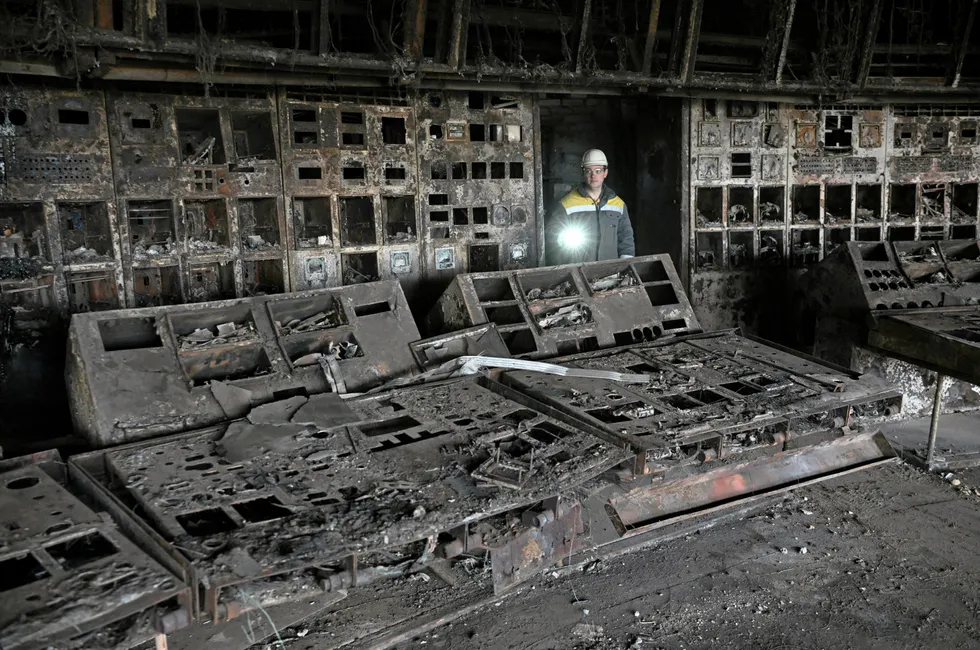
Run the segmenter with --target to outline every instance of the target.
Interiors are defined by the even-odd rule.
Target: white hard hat
[[[591,149],[586,151],[582,159],[582,167],[595,166],[595,165],[608,166],[607,158],[601,150],[595,149]]]

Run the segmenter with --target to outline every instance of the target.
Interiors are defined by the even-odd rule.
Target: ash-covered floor
[[[980,573],[974,560],[980,537],[980,470],[968,470],[948,480],[897,462],[799,490],[782,500],[768,502],[747,513],[729,514],[712,527],[699,530],[697,521],[673,532],[680,536],[645,550],[594,562],[565,576],[552,571],[495,601],[482,603],[469,614],[430,631],[393,644],[365,640],[347,647],[446,650],[688,648],[764,648],[769,650],[807,648],[975,648],[980,637],[980,594],[975,586]],[[453,588],[440,581],[415,578],[388,585],[373,598],[342,601],[326,614],[281,632],[283,645],[291,650],[319,650],[341,646],[338,627],[391,617],[410,620],[413,613],[467,600],[469,588]],[[258,647],[278,648],[278,642]]]

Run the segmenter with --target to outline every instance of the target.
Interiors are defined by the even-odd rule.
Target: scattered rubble
[[[527,291],[526,294],[528,301],[535,301],[565,297],[577,295],[577,291],[572,281],[567,280],[545,289],[536,287]]]
[[[258,335],[252,322],[248,321],[241,323],[228,322],[219,324],[211,328],[197,328],[189,334],[177,336],[180,351],[244,342],[257,339]]]
[[[591,281],[590,286],[593,292],[598,292],[638,285],[636,279],[633,273],[628,269],[623,271],[599,278]]]
[[[574,303],[576,304],[567,305],[551,310],[538,317],[537,322],[538,326],[543,330],[554,328],[567,327],[587,323],[592,321],[592,316],[591,311],[588,306],[582,303]]]

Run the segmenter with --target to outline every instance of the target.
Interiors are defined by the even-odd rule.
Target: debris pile
[[[747,207],[741,204],[732,204],[729,208],[728,214],[729,218],[729,223],[748,223],[752,221],[751,214]]]
[[[592,280],[590,283],[590,287],[593,292],[599,292],[632,286],[636,286],[638,283],[633,273],[628,269],[621,272],[616,273]]]
[[[592,322],[592,316],[591,311],[588,306],[583,303],[570,304],[546,312],[537,319],[538,326],[543,330],[554,328],[567,327]]]
[[[260,235],[254,234],[250,234],[245,237],[245,247],[249,250],[257,250],[277,247],[279,245],[267,241]]]
[[[67,256],[70,263],[83,263],[97,261],[105,257],[94,249],[81,246],[69,252]]]
[[[870,209],[863,207],[858,206],[855,210],[855,214],[858,221],[870,221],[875,220],[877,216],[876,212]]]
[[[169,239],[165,242],[147,245],[142,242],[135,245],[132,252],[134,259],[145,259],[173,254],[173,242]]]
[[[289,321],[285,324],[275,321],[280,334],[285,336],[296,333],[323,330],[338,327],[344,323],[343,313],[335,305],[327,309],[316,313],[306,318],[302,319],[296,318]]]
[[[293,365],[298,367],[316,365],[322,360],[332,359],[343,360],[364,355],[357,343],[349,341],[332,341],[328,344],[326,353],[316,352],[304,355],[293,361]]]
[[[191,239],[188,243],[188,248],[191,253],[206,253],[227,248],[223,245],[210,239]],[[213,231],[209,231],[209,234],[213,237]]]
[[[781,221],[781,209],[777,204],[770,202],[764,202],[759,205],[760,216],[763,221]]]
[[[214,328],[198,328],[186,335],[177,335],[179,348],[181,351],[243,342],[257,339],[258,335],[251,322],[236,323],[232,322],[217,324]]]
[[[531,289],[526,292],[527,301],[534,301],[559,298],[577,295],[577,290],[571,280],[567,280],[560,283],[544,289],[537,287]]]

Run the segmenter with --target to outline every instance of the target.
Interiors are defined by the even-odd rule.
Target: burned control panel
[[[505,535],[510,516],[497,518],[559,494],[635,456],[635,452],[578,429],[505,396],[486,381],[469,378],[346,400],[332,394],[290,398],[251,409],[247,417],[227,427],[180,435],[99,453],[114,484],[118,484],[165,540],[168,551],[194,570],[204,612],[211,615],[230,602],[263,602],[303,598],[342,582],[340,576],[351,574],[355,583],[364,584],[382,575],[402,575],[414,561],[422,565],[440,555],[453,556],[450,532],[464,525],[483,528],[481,544],[492,546],[496,535]]]
[[[191,603],[189,588],[120,533],[116,527],[87,507],[39,467],[31,465],[0,473],[0,519],[3,523],[0,546],[0,646],[12,650],[32,650],[55,647],[67,650],[123,650],[153,639],[159,619]]]
[[[664,470],[679,465],[720,459],[761,448],[789,449],[806,443],[808,434],[839,430],[850,422],[852,410],[861,413],[901,409],[901,395],[880,381],[829,367],[732,332],[721,332],[656,343],[566,357],[554,361],[568,367],[647,375],[650,381],[633,384],[589,378],[561,377],[522,371],[506,371],[501,381],[608,434],[625,436],[646,452],[650,471]]]
[[[495,323],[511,355],[536,358],[593,350],[700,331],[700,327],[668,255],[655,255],[628,259],[507,272],[461,274],[455,278],[428,317],[430,330],[447,332],[489,322]]]
[[[760,277],[781,277],[815,265],[847,242],[906,242],[977,238],[978,214],[977,126],[980,110],[970,105],[805,105],[706,99],[690,103],[691,127],[689,135],[691,158],[689,195],[691,296],[707,329],[738,325],[738,318],[758,318],[759,309],[744,309],[744,305],[771,303],[773,297],[760,292],[774,286]]]
[[[76,316],[71,322],[66,375],[76,430],[97,447],[197,428],[240,417],[250,406],[284,397],[328,392],[357,392],[379,385],[390,378],[414,372],[416,365],[408,344],[421,338],[400,286],[395,280],[324,290],[184,306],[146,308]]]

